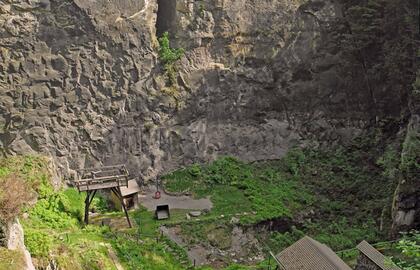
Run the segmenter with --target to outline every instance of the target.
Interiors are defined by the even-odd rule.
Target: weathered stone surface
[[[103,164],[127,163],[132,174],[148,179],[185,164],[208,161],[222,155],[234,155],[246,160],[273,159],[281,157],[291,145],[314,139],[335,143],[350,139],[361,132],[372,118],[367,91],[362,87],[349,94],[343,90],[343,78],[339,76],[341,52],[329,47],[330,36],[329,27],[343,15],[340,1],[325,0],[321,1],[277,0],[272,1],[234,0],[201,1],[111,0],[87,1],[75,0],[17,0],[0,3],[0,147],[3,154],[42,153],[52,157],[60,174],[68,178],[76,169]],[[177,64],[177,84],[173,87],[168,87],[157,52],[156,30],[170,32],[172,45],[185,48],[186,54]],[[382,99],[377,103],[392,108],[399,114],[400,99]],[[383,116],[387,117],[387,110],[380,107]]]
[[[32,262],[32,260],[28,250],[26,248],[24,244],[24,236],[23,229],[18,219],[14,221],[9,223],[7,227],[7,230],[8,234],[6,238],[7,238],[7,248],[11,250],[16,250],[21,251],[24,256],[24,258],[26,265],[25,269],[21,269],[24,270],[35,270],[35,268]]]

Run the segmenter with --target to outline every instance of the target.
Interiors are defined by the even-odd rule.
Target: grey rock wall
[[[17,250],[21,252],[23,254],[25,263],[25,269],[21,269],[24,270],[35,270],[29,251],[26,248],[24,242],[24,234],[22,226],[19,221],[18,219],[8,223],[7,230],[7,243],[6,247],[11,250]]]
[[[328,30],[342,14],[340,4],[332,0],[314,1],[292,0],[256,1],[246,0],[225,0],[205,1],[177,0],[175,5],[163,0],[104,0],[92,1],[70,0],[3,0],[0,4],[0,149],[4,155],[15,154],[42,153],[55,159],[58,173],[68,178],[73,170],[103,164],[127,163],[132,174],[149,180],[164,172],[186,164],[211,160],[220,155],[234,155],[246,160],[273,159],[281,157],[290,146],[312,139],[336,143],[347,140],[360,133],[369,120],[369,104],[365,91],[350,95],[342,90],[342,81],[339,76],[340,52],[327,47],[330,36]],[[186,52],[177,65],[177,84],[168,86],[157,52],[156,23],[160,32],[168,30],[171,35],[172,46],[183,47]]]

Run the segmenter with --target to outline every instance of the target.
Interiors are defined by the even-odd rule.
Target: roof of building
[[[120,187],[122,196],[124,197],[137,193],[141,191],[141,189],[137,183],[136,180],[133,179],[128,181],[128,187],[122,186],[124,187]]]
[[[357,245],[357,249],[367,257],[374,263],[379,267],[384,270],[401,270],[400,268],[396,266],[389,263],[388,264],[388,259],[381,253],[377,250],[374,247],[364,240],[362,242]]]
[[[278,254],[276,258],[284,269],[289,270],[311,270],[315,269],[320,270],[351,270],[351,268],[342,261],[330,248],[307,236],[306,236],[301,239]]]

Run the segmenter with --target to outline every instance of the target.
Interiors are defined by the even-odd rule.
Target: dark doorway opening
[[[156,31],[157,36],[160,37],[165,32],[171,32],[171,29],[176,16],[176,0],[158,0],[158,10],[157,14]]]

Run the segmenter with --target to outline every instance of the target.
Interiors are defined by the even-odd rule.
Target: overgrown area
[[[24,228],[25,244],[31,254],[35,266],[42,269],[52,264],[64,270],[83,270],[87,269],[110,270],[115,270],[117,261],[126,269],[175,270],[191,269],[193,264],[188,260],[185,250],[160,234],[158,228],[160,223],[154,220],[154,214],[144,209],[130,212],[131,219],[135,221],[135,226],[131,229],[127,228],[125,221],[124,214],[120,212],[113,212],[101,198],[96,198],[92,206],[98,214],[91,219],[93,224],[87,226],[82,223],[83,217],[85,195],[71,188],[58,190],[54,190],[50,183],[50,177],[47,167],[47,160],[41,157],[25,156],[0,159],[0,183],[3,184],[11,178],[14,180],[13,184],[25,187],[25,189],[15,189],[14,201],[5,195],[0,196],[0,204],[3,215],[1,217],[1,222],[19,217]],[[22,254],[18,251],[9,250],[0,246],[0,269],[21,270],[25,264]],[[117,226],[99,226],[104,218],[116,221]],[[7,188],[2,186],[2,194],[6,194]],[[13,216],[8,211],[9,209],[14,209]],[[241,269],[234,266],[227,269]],[[179,219],[184,215],[178,215]]]
[[[228,249],[230,237],[222,237],[232,233],[231,216],[239,217],[240,226],[255,233],[265,248],[278,252],[290,245],[305,235],[309,235],[337,251],[354,248],[362,239],[374,243],[388,239],[391,226],[391,215],[392,195],[398,183],[398,179],[394,175],[399,167],[399,145],[389,145],[384,149],[376,146],[383,143],[376,132],[357,139],[346,147],[314,148],[308,147],[304,149],[294,148],[282,160],[257,162],[249,164],[230,157],[221,158],[208,165],[193,165],[176,171],[164,177],[166,189],[172,192],[190,193],[197,197],[210,196],[214,204],[213,210],[202,217],[203,221],[180,226],[185,239],[192,244],[204,242],[222,249]],[[215,241],[206,229],[212,226],[207,220],[219,216],[215,230],[220,230],[219,238]],[[350,263],[354,258],[354,254],[347,259]]]
[[[187,251],[191,246],[198,245],[220,251],[219,257],[214,264],[196,269],[266,269],[268,251],[278,252],[305,235],[309,235],[337,251],[352,248],[363,239],[373,243],[386,240],[390,226],[390,196],[397,183],[394,176],[399,169],[398,146],[389,145],[384,149],[372,148],[378,138],[373,135],[355,140],[349,147],[292,149],[282,160],[246,163],[232,157],[223,157],[207,165],[193,165],[176,171],[163,177],[167,191],[191,194],[196,197],[210,196],[214,206],[211,211],[203,213],[200,218],[191,220],[185,219],[186,211],[173,209],[170,221],[156,221],[152,213],[142,208],[129,214],[136,225],[133,229],[126,228],[122,213],[112,211],[102,199],[96,199],[92,206],[100,213],[92,219],[93,225],[86,226],[82,224],[84,195],[73,189],[55,190],[50,185],[46,159],[38,157],[14,157],[0,160],[0,182],[5,188],[12,184],[25,188],[15,190],[15,197],[23,200],[11,200],[3,188],[0,199],[2,222],[20,215],[25,233],[25,243],[38,267],[44,267],[53,262],[62,269],[116,269],[116,258],[126,269],[177,270],[193,268],[192,262],[188,259]],[[419,234],[414,232],[403,239],[388,254],[400,265],[408,269],[415,269],[418,265]],[[0,247],[0,261],[10,269],[21,269],[23,255]],[[245,245],[250,249],[242,252],[240,256],[259,257],[258,261],[240,260],[237,254],[231,256],[235,240],[231,237],[239,232],[240,236],[253,240]],[[160,233],[160,225],[176,228],[186,244],[185,248],[179,246]],[[99,226],[103,218],[121,220],[124,225],[117,227]],[[341,254],[350,263],[354,262],[355,251],[351,250]],[[14,210],[10,216],[9,209]]]

